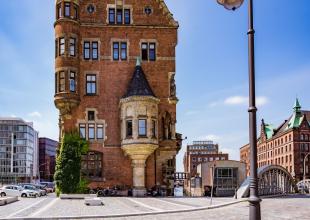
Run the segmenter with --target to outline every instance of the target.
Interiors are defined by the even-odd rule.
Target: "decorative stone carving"
[[[175,78],[175,74],[172,74],[170,80],[170,96],[171,98],[175,98],[176,96],[176,87]]]

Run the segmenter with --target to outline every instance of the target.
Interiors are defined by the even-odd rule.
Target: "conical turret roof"
[[[301,106],[299,102],[298,98],[296,98],[295,103],[293,108],[295,112],[297,112],[301,110]]]
[[[123,98],[127,98],[133,96],[151,96],[155,97],[155,96],[148,82],[141,66],[141,62],[140,58],[138,58],[134,73],[133,72],[133,76],[129,84],[126,94]]]

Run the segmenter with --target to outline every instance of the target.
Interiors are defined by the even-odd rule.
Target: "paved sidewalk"
[[[230,198],[214,198],[212,207],[210,207],[210,198],[136,198],[128,197],[124,198],[118,197],[103,197],[104,206],[88,206],[84,205],[84,200],[63,200],[50,196],[45,198],[33,199],[22,199],[19,202],[7,205],[5,210],[0,207],[0,219],[14,218],[17,219],[38,219],[47,218],[55,220],[58,219],[63,219],[67,216],[73,219],[100,219],[104,218],[121,220],[150,219],[158,220],[189,219],[199,219],[214,218],[217,220],[224,220],[237,219],[239,220],[248,219],[248,202],[245,200],[237,200]],[[262,219],[288,219],[292,220],[297,219],[310,220],[310,196],[305,196],[296,195],[290,196],[274,198],[264,198],[262,204]]]

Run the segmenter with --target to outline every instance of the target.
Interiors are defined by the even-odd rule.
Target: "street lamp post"
[[[38,176],[39,180],[39,184],[41,181],[40,168],[42,166],[46,165],[48,163],[44,163],[39,165],[39,170],[38,174],[40,174]]]
[[[310,155],[310,151],[309,154],[308,152],[304,158],[304,165],[303,169],[304,167],[303,172],[303,193],[305,193],[305,186],[306,172],[306,160],[309,155]]]
[[[255,89],[255,81],[254,42],[254,34],[255,34],[253,22],[253,0],[248,0],[248,23],[249,29],[247,33],[248,35],[248,43],[249,75],[249,110],[248,108],[249,116],[249,122],[250,156],[250,198],[249,196],[250,209],[249,218],[252,220],[261,220],[260,201],[261,201],[258,195],[257,170],[257,133],[256,114],[257,110],[256,106]],[[217,0],[218,3],[222,5],[227,9],[231,10],[235,10],[241,6],[244,0]]]

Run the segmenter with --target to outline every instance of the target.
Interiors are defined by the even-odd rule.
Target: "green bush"
[[[59,197],[60,195],[60,191],[58,187],[56,187],[55,193],[56,191],[56,196]]]
[[[88,193],[89,189],[88,187],[89,181],[88,181],[82,177],[80,180],[79,185],[77,192],[78,193],[84,194]]]
[[[88,144],[85,140],[80,138],[78,132],[74,131],[75,132],[65,133],[62,139],[59,151],[56,162],[56,168],[54,176],[54,179],[56,182],[57,189],[59,189],[59,193],[76,193],[79,191],[81,178],[80,176],[81,164],[81,158],[82,154],[86,154],[88,150]]]

